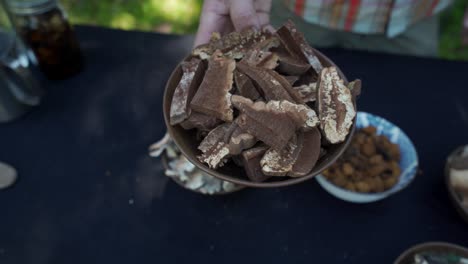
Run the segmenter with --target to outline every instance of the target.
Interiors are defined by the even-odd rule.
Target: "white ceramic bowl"
[[[387,136],[391,142],[399,145],[401,154],[400,166],[402,171],[398,183],[390,189],[386,191],[378,193],[361,193],[347,190],[337,186],[330,182],[323,175],[319,175],[315,178],[321,186],[327,191],[334,196],[345,201],[356,203],[365,203],[374,202],[385,198],[403,189],[409,185],[415,177],[418,169],[418,158],[416,150],[413,144],[406,134],[399,128],[390,122],[378,116],[363,112],[358,112],[357,121],[356,125],[357,129],[369,126],[373,126],[377,128],[377,134]]]

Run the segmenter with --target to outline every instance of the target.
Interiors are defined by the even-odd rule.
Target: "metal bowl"
[[[457,245],[443,242],[429,242],[425,243],[419,244],[410,248],[401,254],[393,264],[412,264],[413,262],[414,255],[421,252],[425,252],[429,251],[432,252],[449,253],[453,253],[459,255],[463,257],[468,258],[468,249]]]
[[[452,202],[456,209],[465,221],[468,223],[468,209],[464,208],[461,203],[459,196],[453,188],[451,184],[450,177],[450,159],[448,159],[445,166],[445,170],[444,174],[446,187],[449,193],[450,198]],[[449,156],[449,157],[460,151],[465,146],[462,146],[453,151]]]
[[[166,85],[163,101],[163,109],[164,117],[168,132],[180,150],[187,158],[191,162],[200,169],[210,175],[226,181],[229,181],[240,185],[252,187],[278,187],[296,184],[312,178],[317,175],[322,171],[326,169],[340,157],[350,142],[355,129],[355,122],[354,122],[349,135],[343,143],[330,146],[327,150],[327,154],[319,159],[317,163],[310,173],[302,177],[297,178],[283,177],[272,177],[268,180],[264,182],[253,182],[248,179],[243,169],[230,162],[224,166],[216,170],[210,169],[207,165],[200,162],[196,156],[200,154],[197,148],[200,142],[196,138],[196,134],[195,130],[185,130],[179,125],[173,126],[169,124],[170,117],[169,117],[172,98],[175,90],[181,78],[182,74],[180,63],[172,73]],[[315,49],[316,55],[325,67],[335,66],[343,79],[347,84],[347,79],[338,67],[327,57]]]

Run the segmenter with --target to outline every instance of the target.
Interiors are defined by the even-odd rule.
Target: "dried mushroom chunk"
[[[286,101],[271,101],[266,104],[266,108],[273,110],[277,112],[285,113],[295,123],[297,128],[301,128],[305,130],[309,130],[316,127],[320,122],[316,113],[314,110],[305,105],[299,104],[294,104],[290,102]]]
[[[236,70],[234,73],[234,78],[238,93],[242,96],[248,98],[252,100],[256,100],[260,98],[261,96],[250,79],[250,78]]]
[[[278,56],[274,53],[257,49],[249,51],[241,61],[250,65],[262,68],[269,69],[275,69],[278,65]]]
[[[277,30],[277,34],[282,44],[287,51],[292,55],[301,60],[310,64],[316,73],[320,73],[323,67],[321,63],[315,54],[312,47],[308,44],[303,34],[299,32],[292,21],[288,20],[282,27]]]
[[[292,85],[294,85],[299,79],[299,77],[297,76],[284,76],[285,79]]]
[[[303,132],[303,145],[299,154],[291,170],[288,174],[288,176],[295,177],[301,177],[307,175],[313,168],[318,160],[320,156],[321,150],[321,134],[317,127],[311,130]]]
[[[300,76],[299,80],[295,83],[295,86],[308,85],[312,83],[316,83],[318,79],[318,74],[313,69],[309,69],[307,72]]]
[[[219,51],[214,53],[210,60],[203,80],[199,88],[191,102],[191,108],[196,111],[207,115],[212,116],[227,122],[231,122],[233,119],[233,112],[230,100],[231,95],[229,91],[231,90],[233,81],[233,72],[236,66],[236,65],[234,60],[223,57]]]
[[[293,87],[293,89],[297,91],[300,95],[303,101],[307,103],[308,102],[314,102],[316,101],[317,93],[317,83],[314,82],[307,85],[302,85]]]
[[[240,157],[241,162],[243,166],[247,176],[251,181],[256,182],[262,182],[266,180],[269,176],[265,175],[262,171],[262,169],[260,165],[260,161],[264,155],[268,148],[265,146],[260,146],[243,151]]]
[[[191,60],[182,62],[181,66],[183,74],[179,83],[174,92],[172,99],[170,111],[170,124],[175,125],[180,123],[189,117],[191,110],[189,106],[193,96],[200,84],[203,78],[204,70],[204,65],[201,60],[196,58],[192,58]]]
[[[302,128],[307,130],[319,125],[319,120],[314,110],[304,105],[293,104],[288,101],[271,101],[267,103],[259,101],[255,103],[248,99],[240,96],[235,95],[231,99],[234,107],[238,109],[241,113],[237,121],[240,127],[268,145],[278,150],[283,148],[294,134],[296,129]]]
[[[355,117],[356,113],[350,90],[345,86],[335,67],[327,67],[329,68],[324,68],[320,74],[317,86],[317,110],[320,121],[320,127],[326,140],[332,144],[340,143],[344,141],[349,133]]]
[[[285,176],[292,170],[293,166],[297,159],[302,148],[303,144],[303,133],[299,133],[293,136],[286,146],[282,149],[278,150],[270,148],[261,159],[260,164],[262,168],[262,172],[266,175],[273,176]]]
[[[256,86],[261,92],[263,96],[267,101],[272,100],[285,100],[293,102],[295,101],[292,98],[282,85],[270,74],[263,69],[258,67],[252,66],[248,64],[240,61],[237,65],[238,70],[242,73],[248,76],[253,81]]]
[[[294,101],[294,102],[299,103],[304,103],[301,96],[298,91],[295,90],[286,78],[285,78],[274,70],[270,70],[266,69],[267,73],[271,75],[274,79],[276,79],[287,92]]]
[[[216,117],[209,116],[195,111],[192,111],[189,117],[184,121],[180,124],[185,130],[195,129],[195,128],[201,131],[209,131],[216,127],[217,126],[222,122],[221,120],[216,118]]]
[[[361,90],[362,84],[361,80],[357,79],[358,80],[353,81],[348,84],[348,88],[350,89],[351,93],[354,98],[358,97],[361,93]]]
[[[316,127],[320,122],[317,115],[314,110],[305,105],[301,104],[295,104],[288,101],[270,101],[267,103],[261,101],[255,102],[243,97],[234,95],[232,98],[232,102],[235,108],[239,109],[241,113],[248,114],[249,112],[266,111],[270,113],[277,114],[285,114],[295,125],[297,129],[301,128],[307,130]]]
[[[200,161],[207,164],[211,168],[221,167],[230,156],[241,154],[243,150],[253,147],[258,142],[256,138],[243,130],[234,122],[231,123],[225,123],[212,130],[202,141],[198,148],[203,154],[198,157]]]
[[[228,141],[228,146],[230,155],[236,155],[241,154],[242,150],[248,149],[252,147],[257,143],[257,139],[252,135],[246,132],[235,123],[233,123],[237,125],[236,126]]]
[[[263,55],[262,59],[256,66],[267,69],[271,69],[271,70],[275,69],[278,65],[278,57],[275,53],[267,52],[263,52],[264,55]]]
[[[212,38],[209,43],[198,46],[193,50],[192,55],[200,57],[202,59],[209,59],[214,54],[216,50],[220,50],[225,56],[234,59],[240,59],[252,48],[262,49],[267,50],[272,47],[278,46],[280,41],[271,33],[264,31],[260,32],[252,29],[247,29],[240,32],[232,32],[221,37],[219,34]]]
[[[279,64],[277,69],[280,73],[288,75],[301,75],[307,72],[311,67],[311,65],[298,59],[296,59],[290,56],[286,55],[279,55]]]
[[[237,120],[238,125],[243,129],[268,145],[281,150],[287,143],[293,135],[297,126],[286,113],[267,107],[265,103],[260,101],[255,103],[248,99],[243,97],[234,95],[232,98],[232,103],[241,113]],[[275,123],[271,121],[275,119]]]
[[[277,36],[273,33],[266,30],[263,30],[258,40],[252,44],[252,50],[257,49],[257,50],[268,51],[274,48],[276,48],[280,46],[280,41]]]
[[[232,123],[225,123],[220,125],[214,129],[205,137],[201,143],[198,148],[202,153],[198,158],[202,162],[207,164],[210,168],[216,168],[223,165],[224,161],[228,157],[229,153],[229,149],[227,143],[225,142],[226,134],[229,133]]]
[[[274,148],[282,149],[287,143],[290,137],[294,134],[295,126],[293,122],[289,120],[287,116],[281,113],[269,113],[266,111],[258,111],[252,112],[248,111],[249,113],[245,115],[240,115],[237,120],[237,124],[243,129],[268,145]],[[276,122],[274,125],[268,117],[274,117]]]

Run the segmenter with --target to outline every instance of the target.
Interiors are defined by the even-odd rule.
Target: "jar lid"
[[[34,14],[44,12],[49,10],[57,5],[57,1],[55,0],[5,0],[7,6],[10,11],[15,14],[24,14],[22,15]]]

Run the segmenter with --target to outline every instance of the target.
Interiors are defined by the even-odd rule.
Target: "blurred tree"
[[[60,0],[70,16],[72,23],[97,25],[129,30],[158,31],[162,29],[164,32],[181,34],[195,32],[198,24],[202,4],[202,0],[101,0],[97,1],[89,0]]]
[[[463,46],[462,42],[463,20],[464,15],[465,11],[468,6],[468,1],[464,0],[456,0],[452,8],[443,14],[441,22],[441,29],[440,46],[439,53],[441,57],[448,59],[463,59],[468,60],[468,48]]]
[[[166,33],[174,33],[179,34],[194,33],[197,28],[203,0],[60,0],[68,12],[72,23],[97,25],[128,30],[156,31]],[[444,13],[442,17],[440,49],[440,53],[441,57],[449,59],[464,59],[468,60],[468,48],[462,46],[461,36],[463,15],[465,8],[468,4],[468,0],[455,0],[453,8]]]

